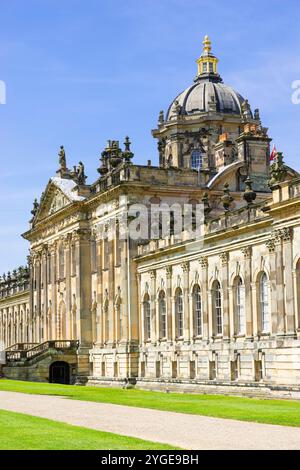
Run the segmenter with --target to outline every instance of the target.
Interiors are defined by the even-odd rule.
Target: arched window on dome
[[[203,160],[203,156],[202,152],[198,149],[196,149],[192,151],[191,156],[191,168],[195,170],[199,170],[202,166]]]

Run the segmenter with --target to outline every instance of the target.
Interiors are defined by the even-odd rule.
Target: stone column
[[[199,261],[201,269],[200,275],[201,285],[202,307],[202,323],[203,321],[202,335],[203,339],[208,340],[210,335],[212,335],[212,331],[209,327],[209,314],[208,291],[208,257],[201,257]]]
[[[184,331],[184,341],[190,342],[190,322],[189,301],[189,262],[186,262],[181,265],[183,272],[183,299]]]
[[[72,339],[72,309],[71,286],[71,243],[72,237],[69,233],[64,239],[65,261],[65,278],[66,294],[65,298],[66,308],[66,319],[65,317],[66,325],[65,329],[66,333],[66,339]]]
[[[42,307],[43,313],[43,341],[44,341],[48,340],[47,323],[47,307],[48,303],[47,274],[47,247],[44,247],[42,254],[42,266],[41,270],[42,288],[43,286],[42,292],[42,296],[41,300],[43,308]]]
[[[119,228],[121,235],[119,243],[120,245],[120,258],[121,268],[120,272],[122,297],[122,313],[123,329],[124,333],[123,334],[126,341],[131,341],[131,329],[129,323],[129,311],[130,293],[128,292],[129,288],[128,272],[129,254],[129,241],[125,237],[127,233],[127,229],[123,222],[119,224]]]
[[[92,344],[92,334],[91,311],[91,267],[90,244],[90,230],[86,229],[78,229],[74,235],[76,247],[76,272],[77,282],[76,288],[77,310],[77,331],[80,342],[80,348],[90,348]]]
[[[228,281],[228,267],[229,255],[226,251],[220,254],[220,258],[222,263],[222,278],[221,282],[223,295],[222,298],[222,303],[223,325],[223,339],[229,339],[230,334],[229,319],[229,305],[228,286],[229,282]]]
[[[173,340],[172,329],[172,267],[167,265],[166,270],[166,278],[167,282],[166,295],[166,299],[167,319],[167,337],[168,341],[172,341]]]
[[[96,239],[97,265],[97,314],[96,323],[97,335],[97,339],[96,343],[98,347],[103,345],[104,341],[104,328],[105,326],[103,322],[103,290],[102,267],[102,243],[100,239]]]
[[[277,297],[276,291],[277,287],[276,282],[276,257],[275,246],[276,246],[274,237],[267,240],[266,245],[269,251],[270,276],[270,283],[271,315],[271,334],[277,334],[278,328],[277,329],[278,324]],[[259,314],[259,322],[260,324],[258,329],[261,333],[261,317]],[[258,285],[258,293],[260,296],[260,290]]]
[[[293,287],[295,295],[294,296],[294,302],[295,320],[297,336],[299,339],[300,329],[300,278],[300,269],[297,269],[297,268],[292,271],[293,279]]]
[[[286,334],[291,335],[295,335],[296,325],[295,311],[294,302],[294,296],[297,297],[297,289],[294,294],[293,281],[293,248],[292,244],[293,236],[293,228],[285,228],[281,230],[281,236],[283,243],[283,255],[285,271],[285,303],[286,301],[285,310],[286,314],[285,321],[285,328]]]
[[[252,247],[247,246],[241,250],[244,256],[244,273],[245,305],[246,327],[246,338],[251,339],[253,336],[253,330],[254,332],[253,325],[254,321],[253,314],[253,307],[251,287],[252,279]]]
[[[41,336],[40,326],[41,318],[41,254],[39,253],[38,257],[37,257],[35,265],[36,275],[36,312],[35,310],[36,318],[36,342],[41,342]]]
[[[114,244],[112,231],[112,227],[109,225],[108,232],[108,237],[106,242],[108,243],[108,268],[109,302],[109,312],[108,312],[110,320],[109,324],[110,326],[110,331],[109,335],[110,337],[110,341],[114,345],[116,341],[117,337],[117,324],[115,304],[115,280],[114,257]]]
[[[146,326],[145,328],[144,307],[144,299],[142,293],[141,274],[137,273],[136,277],[138,288],[138,295],[137,306],[138,310],[139,326],[139,345],[143,345],[145,341],[145,332]]]
[[[51,262],[50,260],[51,266],[51,319],[50,317],[52,337],[49,339],[56,339],[56,326],[57,304],[57,292],[56,283],[57,275],[56,277],[57,261],[57,243],[55,242],[50,246]]]
[[[158,310],[156,307],[157,302],[156,295],[156,270],[155,272],[154,270],[150,272],[151,282],[150,290],[151,308],[151,325],[152,339],[151,337],[152,342],[156,342],[159,336],[159,327],[157,327],[157,324],[159,320],[159,315]]]
[[[275,252],[276,272],[275,279],[276,285],[276,289],[273,293],[273,296],[276,292],[277,308],[277,335],[285,335],[285,310],[284,293],[283,264],[282,236],[281,230],[275,231]]]
[[[29,322],[28,320],[29,326],[29,333],[28,342],[33,342],[32,337],[32,322],[34,310],[34,291],[33,287],[34,275],[34,254],[35,253],[31,252],[29,258],[28,256],[29,276],[30,276],[29,281]],[[8,343],[8,337],[6,334],[7,341]],[[8,324],[8,320],[7,318],[7,322]]]

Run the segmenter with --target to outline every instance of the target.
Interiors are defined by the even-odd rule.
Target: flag
[[[274,144],[270,157],[270,161],[273,161],[275,158],[277,154],[277,150]]]

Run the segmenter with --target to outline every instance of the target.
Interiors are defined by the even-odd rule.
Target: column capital
[[[284,227],[284,228],[276,230],[274,233],[275,234],[275,238],[278,242],[279,244],[281,241],[286,242],[291,242],[293,237],[293,228],[291,227]]]
[[[172,277],[172,266],[166,266],[166,277],[167,279],[171,279]]]
[[[244,259],[250,259],[252,256],[252,248],[251,246],[247,246],[241,249],[241,250],[244,256]]]
[[[91,237],[91,230],[86,228],[79,228],[81,229],[74,230],[72,233],[72,238],[75,242],[86,241],[90,241]]]
[[[275,238],[273,237],[269,239],[265,243],[269,251],[269,253],[274,253],[275,251],[275,247],[276,243],[275,242]]]
[[[185,263],[184,261],[181,265],[181,267],[184,273],[188,273],[189,271],[190,264],[187,260]]]
[[[62,241],[64,248],[70,248],[70,246],[72,239],[72,234],[70,233],[66,235],[65,235],[62,240]]]
[[[208,266],[208,258],[209,257],[203,256],[199,258],[199,264],[200,264],[202,268],[207,268]]]
[[[222,266],[226,266],[228,262],[229,258],[229,253],[227,252],[223,252],[219,254],[219,257],[222,263]]]
[[[49,250],[51,255],[54,255],[57,249],[57,241],[55,241],[50,244],[49,245]]]

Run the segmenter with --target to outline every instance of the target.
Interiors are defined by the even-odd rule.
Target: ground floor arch
[[[61,361],[56,361],[51,364],[49,370],[49,382],[52,383],[66,384],[70,384],[70,366],[67,362]]]

